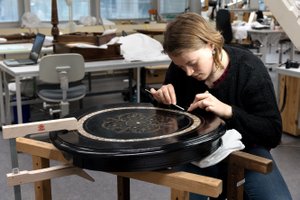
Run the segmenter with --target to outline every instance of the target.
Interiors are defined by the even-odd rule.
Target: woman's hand
[[[172,104],[176,104],[176,97],[174,88],[172,84],[167,84],[169,85],[163,85],[160,89],[156,90],[153,88],[150,89],[150,91],[154,98],[157,102],[162,103],[168,105]]]
[[[215,97],[207,91],[205,93],[201,93],[196,95],[194,100],[193,103],[191,103],[189,108],[188,109],[189,113],[197,108],[203,109],[209,112],[213,112],[214,113],[218,116],[223,118],[228,119],[232,117],[232,107],[220,101]]]

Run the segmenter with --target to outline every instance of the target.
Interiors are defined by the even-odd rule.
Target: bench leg
[[[39,181],[34,183],[35,195],[35,199],[38,200],[50,200],[52,199],[51,188],[51,182],[50,180],[46,180],[44,181]],[[32,159],[33,169],[39,169],[46,168],[50,166],[50,161],[47,159],[36,156],[32,156]]]
[[[243,183],[244,185],[244,169],[234,164],[230,164],[228,167],[228,172],[227,191],[227,199],[230,200],[243,200],[243,196],[244,188]]]
[[[189,200],[189,192],[177,190],[172,188],[171,191],[171,200]]]
[[[126,177],[118,176],[117,177],[117,182],[118,196],[118,200],[130,200],[130,179]]]

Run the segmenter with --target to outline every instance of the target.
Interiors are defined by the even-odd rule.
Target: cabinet
[[[279,75],[279,81],[280,85],[279,90],[279,103],[280,109],[283,108],[281,112],[283,126],[283,130],[284,132],[295,136],[299,136],[300,134],[299,109],[300,111],[300,79],[298,78],[285,75]]]

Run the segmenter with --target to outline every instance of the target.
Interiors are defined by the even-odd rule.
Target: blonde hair
[[[214,50],[213,59],[217,67],[222,67],[220,56],[222,51],[222,48],[224,44],[224,40],[220,32],[214,28],[202,17],[195,13],[189,12],[177,16],[175,20],[169,23],[164,34],[163,48],[165,53],[177,56],[186,51],[191,51],[198,50],[205,47],[205,45],[210,44],[214,46]]]

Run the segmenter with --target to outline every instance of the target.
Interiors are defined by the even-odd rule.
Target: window
[[[15,22],[19,20],[18,7],[18,5],[17,0],[0,0],[0,22]]]
[[[148,10],[152,8],[152,0],[100,0],[100,10],[101,16],[102,18],[111,19],[136,19],[149,18]]]
[[[159,13],[163,20],[166,21],[173,20],[179,13],[183,13],[189,6],[188,5],[188,1],[178,0],[160,0],[159,3]]]
[[[149,9],[157,9],[159,14],[172,15],[184,12],[187,5],[188,0],[57,0],[58,17],[60,22],[69,20],[69,8],[67,2],[72,1],[73,20],[78,20],[84,16],[93,16],[97,17],[102,16],[100,17],[113,20],[128,19],[140,19],[142,20],[149,19]],[[51,22],[51,5],[52,0],[0,0],[0,22],[14,22],[13,25],[17,26],[20,19],[24,12],[30,12],[38,16],[39,19],[44,22]],[[11,23],[5,23],[8,24],[13,24]]]
[[[42,21],[50,21],[51,19],[51,0],[30,0],[30,6],[31,12],[36,14],[40,19]],[[88,0],[71,0],[69,1],[73,3],[72,9],[73,7],[73,19],[78,21],[81,16],[89,16],[90,14],[90,1]],[[57,0],[57,6],[59,21],[67,21],[69,18],[69,9],[68,5],[65,0]]]
[[[188,7],[187,2],[188,1],[180,0],[160,0],[159,3],[159,7],[160,13],[166,14],[167,13],[181,13],[185,11],[185,7],[186,8]]]

